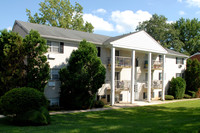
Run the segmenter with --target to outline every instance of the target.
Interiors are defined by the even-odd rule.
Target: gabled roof
[[[142,51],[144,51],[156,53],[167,54],[167,51],[156,41],[148,34],[144,31],[140,31],[138,32],[132,33],[116,37],[112,38],[108,41],[106,41],[106,42],[115,47],[125,48],[137,50]]]
[[[39,32],[42,37],[47,38],[51,38],[63,40],[79,41],[79,42],[85,39],[90,42],[97,44],[102,44],[111,37],[107,36],[101,35],[91,33],[78,31],[74,30],[67,29],[55,27],[44,25],[32,23],[25,22],[16,20],[14,25],[17,24],[19,24],[27,33],[27,34],[29,33],[31,29],[36,30]]]
[[[95,44],[106,45],[111,45],[115,47],[118,47],[132,49],[143,51],[145,51],[159,53],[177,56],[188,57],[188,56],[172,50],[164,48],[148,34],[144,31],[140,31],[126,34],[114,37],[85,32],[67,29],[55,27],[44,25],[26,22],[16,20],[14,25],[13,27],[14,29],[15,25],[19,25],[23,30],[28,35],[31,29],[36,30],[40,33],[41,37],[55,39],[73,41],[81,42],[84,39]]]
[[[170,56],[171,55],[172,55],[184,57],[189,57],[187,55],[180,53],[170,49],[166,48],[165,48]]]

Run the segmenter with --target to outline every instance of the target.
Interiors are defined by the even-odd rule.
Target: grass
[[[163,133],[167,132],[180,133],[198,133],[200,130],[200,100],[193,100],[191,101],[185,101],[173,103],[159,105],[139,107],[133,108],[128,108],[113,110],[101,111],[97,112],[75,113],[69,114],[55,115],[51,116],[51,124],[47,126],[35,126],[21,127],[17,126],[9,125],[5,118],[0,120],[0,133],[54,133],[79,132],[84,133],[93,132],[97,133],[98,132],[132,132],[141,133],[139,132],[156,133]]]

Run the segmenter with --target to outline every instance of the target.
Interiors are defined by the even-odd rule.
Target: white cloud
[[[183,1],[181,0],[176,0],[181,3]]]
[[[88,21],[88,22],[92,23],[93,27],[94,25],[94,30],[110,31],[114,31],[113,25],[110,23],[104,20],[104,19],[94,15],[90,14],[84,14],[83,17],[84,21]]]
[[[7,31],[11,31],[12,29],[12,27],[10,25],[7,29]]]
[[[183,11],[179,11],[179,15],[185,15],[185,12]]]
[[[100,13],[104,13],[108,12],[104,9],[100,8],[101,9],[98,9],[94,12]]]
[[[186,0],[186,1],[189,5],[190,6],[195,6],[200,7],[200,0]]]
[[[145,11],[139,10],[138,11],[134,13],[134,12],[130,10],[126,10],[121,12],[120,11],[116,11],[112,12],[111,19],[112,21],[116,23],[116,27],[115,27],[117,31],[117,32],[122,33],[135,31],[136,27],[139,23],[140,22],[142,22],[150,19],[152,16],[149,12]]]

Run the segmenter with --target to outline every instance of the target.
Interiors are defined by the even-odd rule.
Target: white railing
[[[152,80],[151,87],[153,89],[162,89],[162,81],[158,80],[154,80],[153,82]],[[148,82],[147,81],[144,85],[144,88],[148,88]]]
[[[118,89],[130,89],[131,87],[131,81],[129,80],[115,80],[115,88]]]
[[[162,69],[162,65],[164,63],[161,61],[162,62],[158,61],[152,60],[151,66],[152,64],[151,68],[154,69]],[[148,67],[148,60],[145,60],[144,63],[144,68],[147,69]]]
[[[125,57],[119,56],[115,56],[115,66],[118,67],[131,67],[131,57]],[[108,66],[112,65],[111,64],[111,60],[112,59],[108,58]]]

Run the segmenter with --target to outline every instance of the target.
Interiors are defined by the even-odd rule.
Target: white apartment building
[[[169,49],[164,48],[148,34],[144,31],[135,32],[119,36],[113,37],[78,31],[43,25],[19,21],[15,21],[13,28],[13,32],[18,32],[21,36],[25,37],[25,35],[29,34],[30,30],[37,30],[43,38],[47,40],[47,45],[49,46],[48,53],[46,53],[51,70],[51,77],[44,91],[45,95],[50,101],[52,105],[59,104],[59,90],[60,92],[59,70],[67,65],[68,61],[73,50],[77,49],[80,42],[84,39],[96,45],[98,52],[98,57],[100,58],[106,69],[106,78],[105,82],[99,90],[98,93],[98,97],[103,101],[112,105],[116,103],[134,103],[135,99],[141,101],[145,100],[149,102],[152,100],[165,100],[165,95],[167,92],[169,85],[169,81],[174,77],[184,76],[184,72],[186,68],[186,60],[187,56]]]

